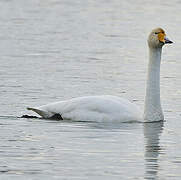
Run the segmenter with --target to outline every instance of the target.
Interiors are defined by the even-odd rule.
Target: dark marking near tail
[[[62,116],[61,115],[57,113],[58,114],[54,114],[50,119],[59,120],[63,120]]]
[[[51,117],[46,119],[59,120],[63,120],[62,116],[61,115],[57,113],[58,114],[55,114]],[[28,115],[23,115],[20,117],[18,118],[22,118],[35,119],[43,119],[40,117]]]
[[[40,118],[36,116],[27,115],[23,115],[19,118]]]

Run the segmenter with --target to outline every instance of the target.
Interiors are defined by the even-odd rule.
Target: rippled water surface
[[[144,179],[179,180],[181,176],[180,170],[181,166],[181,111],[180,107],[181,97],[181,76],[180,72],[181,66],[180,56],[181,38],[180,24],[181,10],[181,1],[176,0],[170,1],[148,1],[140,0],[136,1],[79,0],[48,0],[30,1],[0,0],[0,95],[1,99],[0,110],[0,179],[84,179],[114,180],[121,179]],[[133,101],[143,108],[144,101],[147,59],[147,48],[146,39],[150,30],[159,26],[163,27],[166,31],[169,38],[176,43],[172,45],[164,47],[161,70],[161,95],[165,118],[165,122],[144,124],[138,123],[97,123],[43,120],[39,119],[22,119],[17,117],[27,113],[26,107],[46,104],[47,103],[85,95],[108,94],[125,97]]]

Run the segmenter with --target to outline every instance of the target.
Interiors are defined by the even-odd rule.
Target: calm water
[[[1,99],[0,110],[0,180],[15,179],[19,180],[24,179],[65,179],[96,179],[100,180],[135,179],[141,179],[179,180],[181,176],[180,170],[181,166],[181,111],[180,107],[181,97],[181,63],[180,59],[181,35],[180,27],[181,7],[181,1],[177,0],[169,1],[147,1],[141,0],[135,1],[131,0],[125,1],[116,0],[112,1],[102,0],[38,0],[25,1],[21,0],[0,0],[0,95]],[[31,119],[21,119],[16,117],[27,114],[26,107],[46,104],[47,103],[85,95],[108,94],[126,97],[142,107],[144,102],[146,70],[148,57],[146,39],[151,29],[159,26],[163,27],[166,31],[169,38],[175,42],[172,46],[164,47],[161,71],[161,85],[162,103],[166,121],[162,123],[153,123],[149,124],[133,123],[112,124],[62,121],[54,121]]]

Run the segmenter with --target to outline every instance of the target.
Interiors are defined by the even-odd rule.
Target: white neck
[[[146,94],[145,101],[144,116],[144,120],[147,122],[164,120],[164,118],[161,106],[160,97],[160,70],[161,56],[162,48],[149,48],[149,59],[148,72],[147,81]]]

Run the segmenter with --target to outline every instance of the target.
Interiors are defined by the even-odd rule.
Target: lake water
[[[1,100],[0,109],[0,180],[15,179],[19,180],[26,179],[31,180],[48,179],[62,179],[67,180],[71,179],[124,180],[141,179],[158,180],[180,180],[181,176],[181,91],[181,62],[180,58],[181,36],[180,26],[181,8],[181,1],[177,0],[169,1],[159,0],[147,1],[141,0],[135,1],[131,0],[125,1],[115,0],[111,1],[105,0],[33,0],[29,1],[19,0],[0,0],[0,96]],[[140,123],[97,123],[43,120],[39,119],[22,119],[17,117],[30,112],[25,111],[27,106],[35,106],[79,96],[103,94],[109,94],[124,97],[133,101],[143,108],[148,54],[146,39],[149,32],[154,28],[160,26],[165,29],[169,38],[176,43],[164,47],[161,70],[161,96],[165,117],[165,122],[144,124]]]

